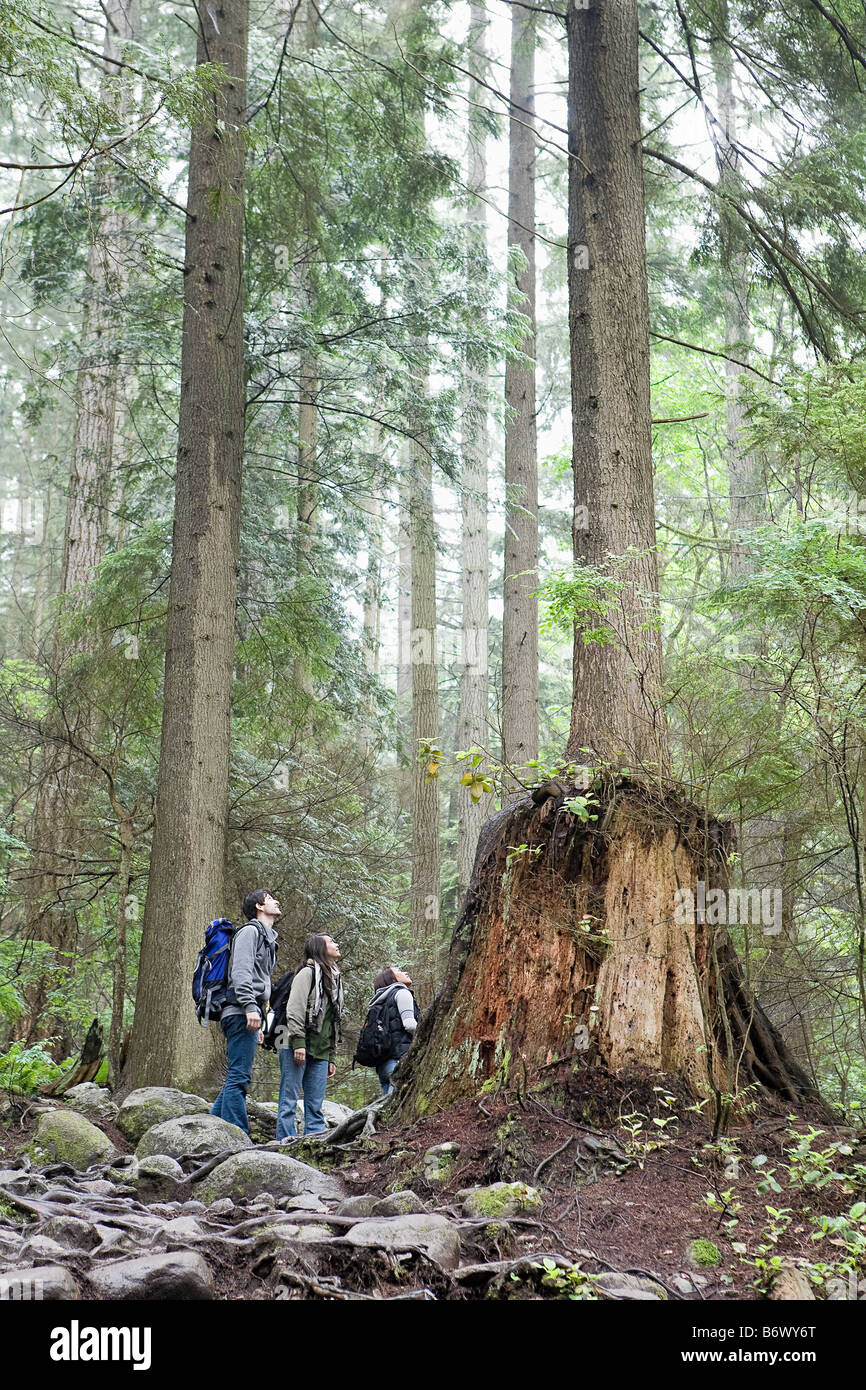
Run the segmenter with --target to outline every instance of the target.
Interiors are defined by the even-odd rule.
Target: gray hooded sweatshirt
[[[258,1009],[263,1018],[271,993],[271,974],[275,965],[278,940],[276,930],[255,918],[240,928],[235,935],[232,947],[229,978],[230,1000],[222,1010],[221,1018],[242,1014],[249,1010]]]

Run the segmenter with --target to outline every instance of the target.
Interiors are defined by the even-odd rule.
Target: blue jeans
[[[391,1083],[390,1079],[393,1072],[396,1068],[400,1059],[396,1058],[389,1058],[380,1064],[377,1068],[377,1073],[380,1083],[383,1096],[390,1094],[394,1089]]]
[[[329,1062],[325,1059],[319,1060],[310,1058],[308,1053],[304,1066],[295,1062],[292,1047],[286,1046],[279,1049],[281,1079],[279,1094],[276,1139],[296,1137],[296,1107],[303,1088],[304,1106],[304,1134],[322,1133],[326,1127],[322,1109],[327,1083]]]
[[[240,1014],[221,1019],[221,1027],[226,1038],[228,1070],[225,1082],[214,1103],[210,1113],[238,1126],[249,1135],[249,1125],[246,1104],[246,1096],[251,1081],[253,1064],[258,1044],[258,1030],[247,1030],[245,1014]]]

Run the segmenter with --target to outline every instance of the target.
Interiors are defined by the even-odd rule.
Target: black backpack
[[[285,1028],[287,1019],[286,1015],[288,1002],[294,977],[296,972],[291,970],[282,975],[277,981],[272,992],[269,1005],[269,1012],[262,1045],[269,1050],[275,1051],[279,1041],[278,1034],[281,1028]]]
[[[392,1045],[391,1031],[388,1025],[388,1014],[397,986],[392,986],[371,1004],[359,1036],[353,1062],[363,1066],[376,1067],[391,1055]]]

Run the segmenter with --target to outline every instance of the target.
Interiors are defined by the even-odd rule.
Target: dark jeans
[[[210,1113],[240,1127],[249,1135],[249,1125],[246,1104],[246,1096],[251,1080],[253,1064],[258,1044],[258,1030],[247,1030],[245,1014],[240,1014],[221,1019],[221,1027],[226,1038],[228,1070],[225,1082]]]

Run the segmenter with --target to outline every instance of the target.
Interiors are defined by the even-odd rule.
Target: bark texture
[[[602,616],[616,638],[603,644],[584,640],[584,631],[598,626],[598,612],[577,623],[575,634],[573,704],[567,755],[584,760],[583,747],[620,766],[652,768],[667,761],[665,724],[660,710],[661,646],[659,637],[651,437],[648,303],[639,99],[637,7],[632,3],[569,9],[569,282],[575,519],[574,550],[576,566],[590,565],[623,587],[611,591],[613,608]]]
[[[439,731],[436,577],[436,533],[433,501],[431,457],[421,434],[412,447],[409,527],[411,546],[411,657],[413,758],[423,740],[438,745]],[[420,1003],[427,1004],[436,990],[439,962],[439,887],[440,865],[438,776],[428,776],[428,769],[438,772],[432,761],[414,761],[412,823],[411,929],[414,950],[413,975]]]
[[[508,245],[519,248],[526,265],[509,284],[510,305],[526,316],[527,324],[521,352],[534,361],[528,366],[510,360],[506,365],[505,387],[506,413],[505,473],[506,493],[504,555],[502,677],[502,708],[501,713],[503,761],[517,768],[538,756],[538,506],[535,376],[535,170],[537,153],[534,123],[534,89],[536,22],[533,10],[514,4],[512,14],[509,144],[509,206]]]
[[[814,1089],[749,991],[724,925],[681,919],[676,890],[703,882],[707,891],[726,888],[726,857],[731,845],[731,831],[677,797],[651,797],[642,786],[619,779],[602,794],[597,823],[584,824],[564,808],[562,795],[537,806],[528,797],[492,817],[483,827],[472,882],[453,937],[442,987],[398,1073],[401,1115],[421,1115],[476,1093],[490,1077],[533,1082],[540,1068],[557,1056],[572,1056],[576,1064],[590,1065],[597,1059],[614,1071],[634,1064],[681,1075],[697,1097],[757,1081],[790,1104],[817,1099]]]
[[[235,644],[235,609],[244,415],[243,269],[244,112],[246,104],[247,0],[225,0],[202,10],[196,62],[223,63],[227,75],[213,98],[212,117],[193,132],[190,155],[178,456],[165,675],[164,711],[154,838],[144,922],[135,1019],[126,1079],[132,1085],[177,1085],[191,1090],[210,1068],[208,1037],[196,1022],[188,991],[206,917],[236,910],[236,903],[223,902],[229,767],[231,694]]]

